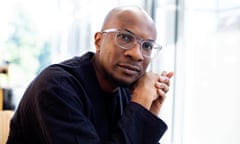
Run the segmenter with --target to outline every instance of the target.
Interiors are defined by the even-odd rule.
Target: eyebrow
[[[155,42],[157,40],[149,39],[145,39],[141,37],[138,37],[136,34],[129,30],[125,28],[123,29],[121,29],[128,32],[132,34],[138,38],[139,38],[145,41]]]

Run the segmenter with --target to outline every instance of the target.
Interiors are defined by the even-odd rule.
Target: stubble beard
[[[105,71],[104,73],[104,77],[111,83],[113,83],[111,84],[117,87],[123,87],[128,88],[132,86],[137,80],[134,81],[130,83],[115,77],[114,75],[110,73]]]

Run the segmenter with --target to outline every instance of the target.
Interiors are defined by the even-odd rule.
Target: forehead
[[[116,12],[111,18],[110,21],[111,21],[109,27],[114,28],[112,27],[117,28],[126,29],[145,39],[150,39],[155,40],[156,38],[156,29],[153,21],[150,16],[143,12],[138,10],[134,10],[130,9],[132,10],[124,10]]]

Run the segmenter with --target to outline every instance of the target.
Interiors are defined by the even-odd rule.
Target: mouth
[[[120,63],[119,65],[118,63],[118,67],[120,67],[123,71],[125,74],[130,75],[134,75],[140,73],[141,69],[140,66],[136,65],[137,64],[133,65],[135,64],[124,63]]]

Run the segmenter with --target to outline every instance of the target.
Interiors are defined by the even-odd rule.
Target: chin
[[[117,85],[123,87],[129,87],[133,84],[131,83],[121,81],[120,82],[118,81]]]
[[[128,80],[130,79],[126,80],[120,79],[115,79],[114,82],[116,85],[123,87],[130,87],[137,81],[135,80]]]
[[[116,86],[126,87],[130,87],[140,78],[137,76],[121,75],[117,75],[115,72],[115,75],[113,74],[106,75],[108,76],[106,77],[112,84]]]

